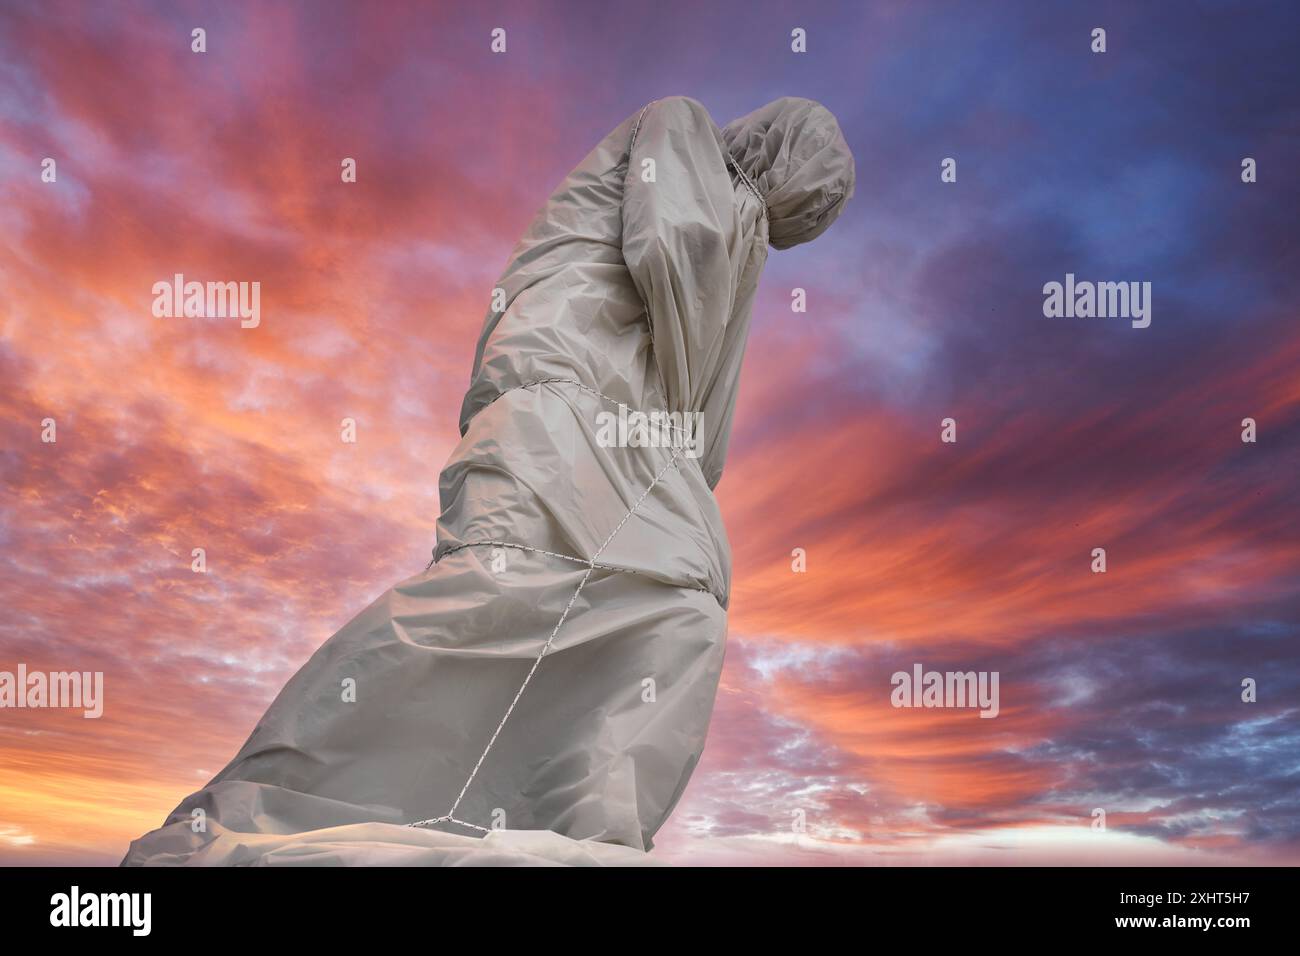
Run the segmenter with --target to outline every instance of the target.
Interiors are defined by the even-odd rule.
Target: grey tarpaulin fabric
[[[461,413],[461,440],[441,474],[437,543],[431,567],[387,591],[323,645],[282,690],[233,761],[201,790],[185,799],[160,828],[134,841],[123,863],[467,862],[479,847],[489,862],[626,862],[650,844],[680,796],[701,754],[722,663],[730,576],[729,548],[712,490],[721,478],[755,289],[769,250],[813,239],[839,214],[854,185],[853,159],[833,115],[808,99],[781,98],[720,130],[695,100],[673,96],[640,109],[609,134],[558,187],[518,244],[500,281],[504,308],[488,313]],[[614,429],[611,420],[650,411],[673,413],[676,430]]]

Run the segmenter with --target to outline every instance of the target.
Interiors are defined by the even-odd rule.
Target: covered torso
[[[588,558],[595,554],[652,481],[667,458],[644,449],[600,448],[597,417],[601,411],[698,412],[698,447],[683,451],[602,552],[602,560],[668,582],[707,590],[726,604],[731,569],[726,539],[712,490],[721,476],[755,291],[768,248],[767,220],[761,199],[728,164],[725,142],[701,105],[683,97],[657,102],[631,116],[599,143],[557,190],[520,240],[500,281],[504,310],[489,312],[460,418],[464,441],[443,473],[438,555],[472,542],[503,539]]]

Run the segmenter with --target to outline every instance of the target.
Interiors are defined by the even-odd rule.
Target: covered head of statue
[[[637,110],[600,142],[557,188],[517,244],[497,285],[504,293],[485,320],[460,418],[461,439],[441,473],[437,542],[431,566],[387,591],[321,646],[281,691],[230,764],[130,847],[125,864],[637,862],[677,803],[702,753],[723,659],[731,555],[713,490],[722,476],[755,290],[770,244],[782,249],[817,238],[839,215],[854,189],[854,160],[834,116],[810,99],[781,98],[719,129],[698,101],[672,96]]]

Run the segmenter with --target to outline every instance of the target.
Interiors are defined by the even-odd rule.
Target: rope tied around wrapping
[[[543,659],[549,651],[560,629],[564,624],[583,589],[597,567],[597,560],[614,538],[645,500],[660,480],[675,463],[681,450],[675,448],[669,459],[590,559],[583,560],[587,568],[554,627],[484,749],[456,799],[447,813],[442,816],[407,824],[408,827],[424,827],[443,822],[450,822],[486,833],[490,832],[489,828],[459,820],[454,815],[485,760]]]
[[[734,157],[728,156],[728,164],[736,173],[745,185],[758,201],[764,218],[769,218],[769,210],[765,199],[756,185],[744,171]]]

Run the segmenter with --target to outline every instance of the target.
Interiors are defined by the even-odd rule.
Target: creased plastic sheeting
[[[488,314],[461,414],[461,439],[440,477],[442,509],[433,565],[388,591],[326,642],[286,685],[229,766],[129,849],[124,864],[463,863],[539,862],[621,864],[639,858],[680,797],[702,752],[723,658],[730,575],[730,550],[712,490],[721,478],[755,289],[768,252],[769,220],[787,245],[823,230],[853,191],[853,159],[832,115],[812,102],[786,97],[720,130],[697,101],[676,97],[655,102],[622,122],[566,178],[524,234],[499,282],[507,307]],[[599,416],[620,407],[647,412],[700,412],[696,447],[606,447]],[[342,691],[355,681],[355,701]]]
[[[628,847],[588,840],[577,841],[546,830],[500,830],[478,837],[376,823],[356,823],[291,834],[227,832],[218,822],[213,824],[213,838],[197,850],[176,831],[161,831],[150,863],[271,867],[351,865],[376,866],[661,866],[645,853]],[[175,844],[174,858],[169,858],[169,844]]]

